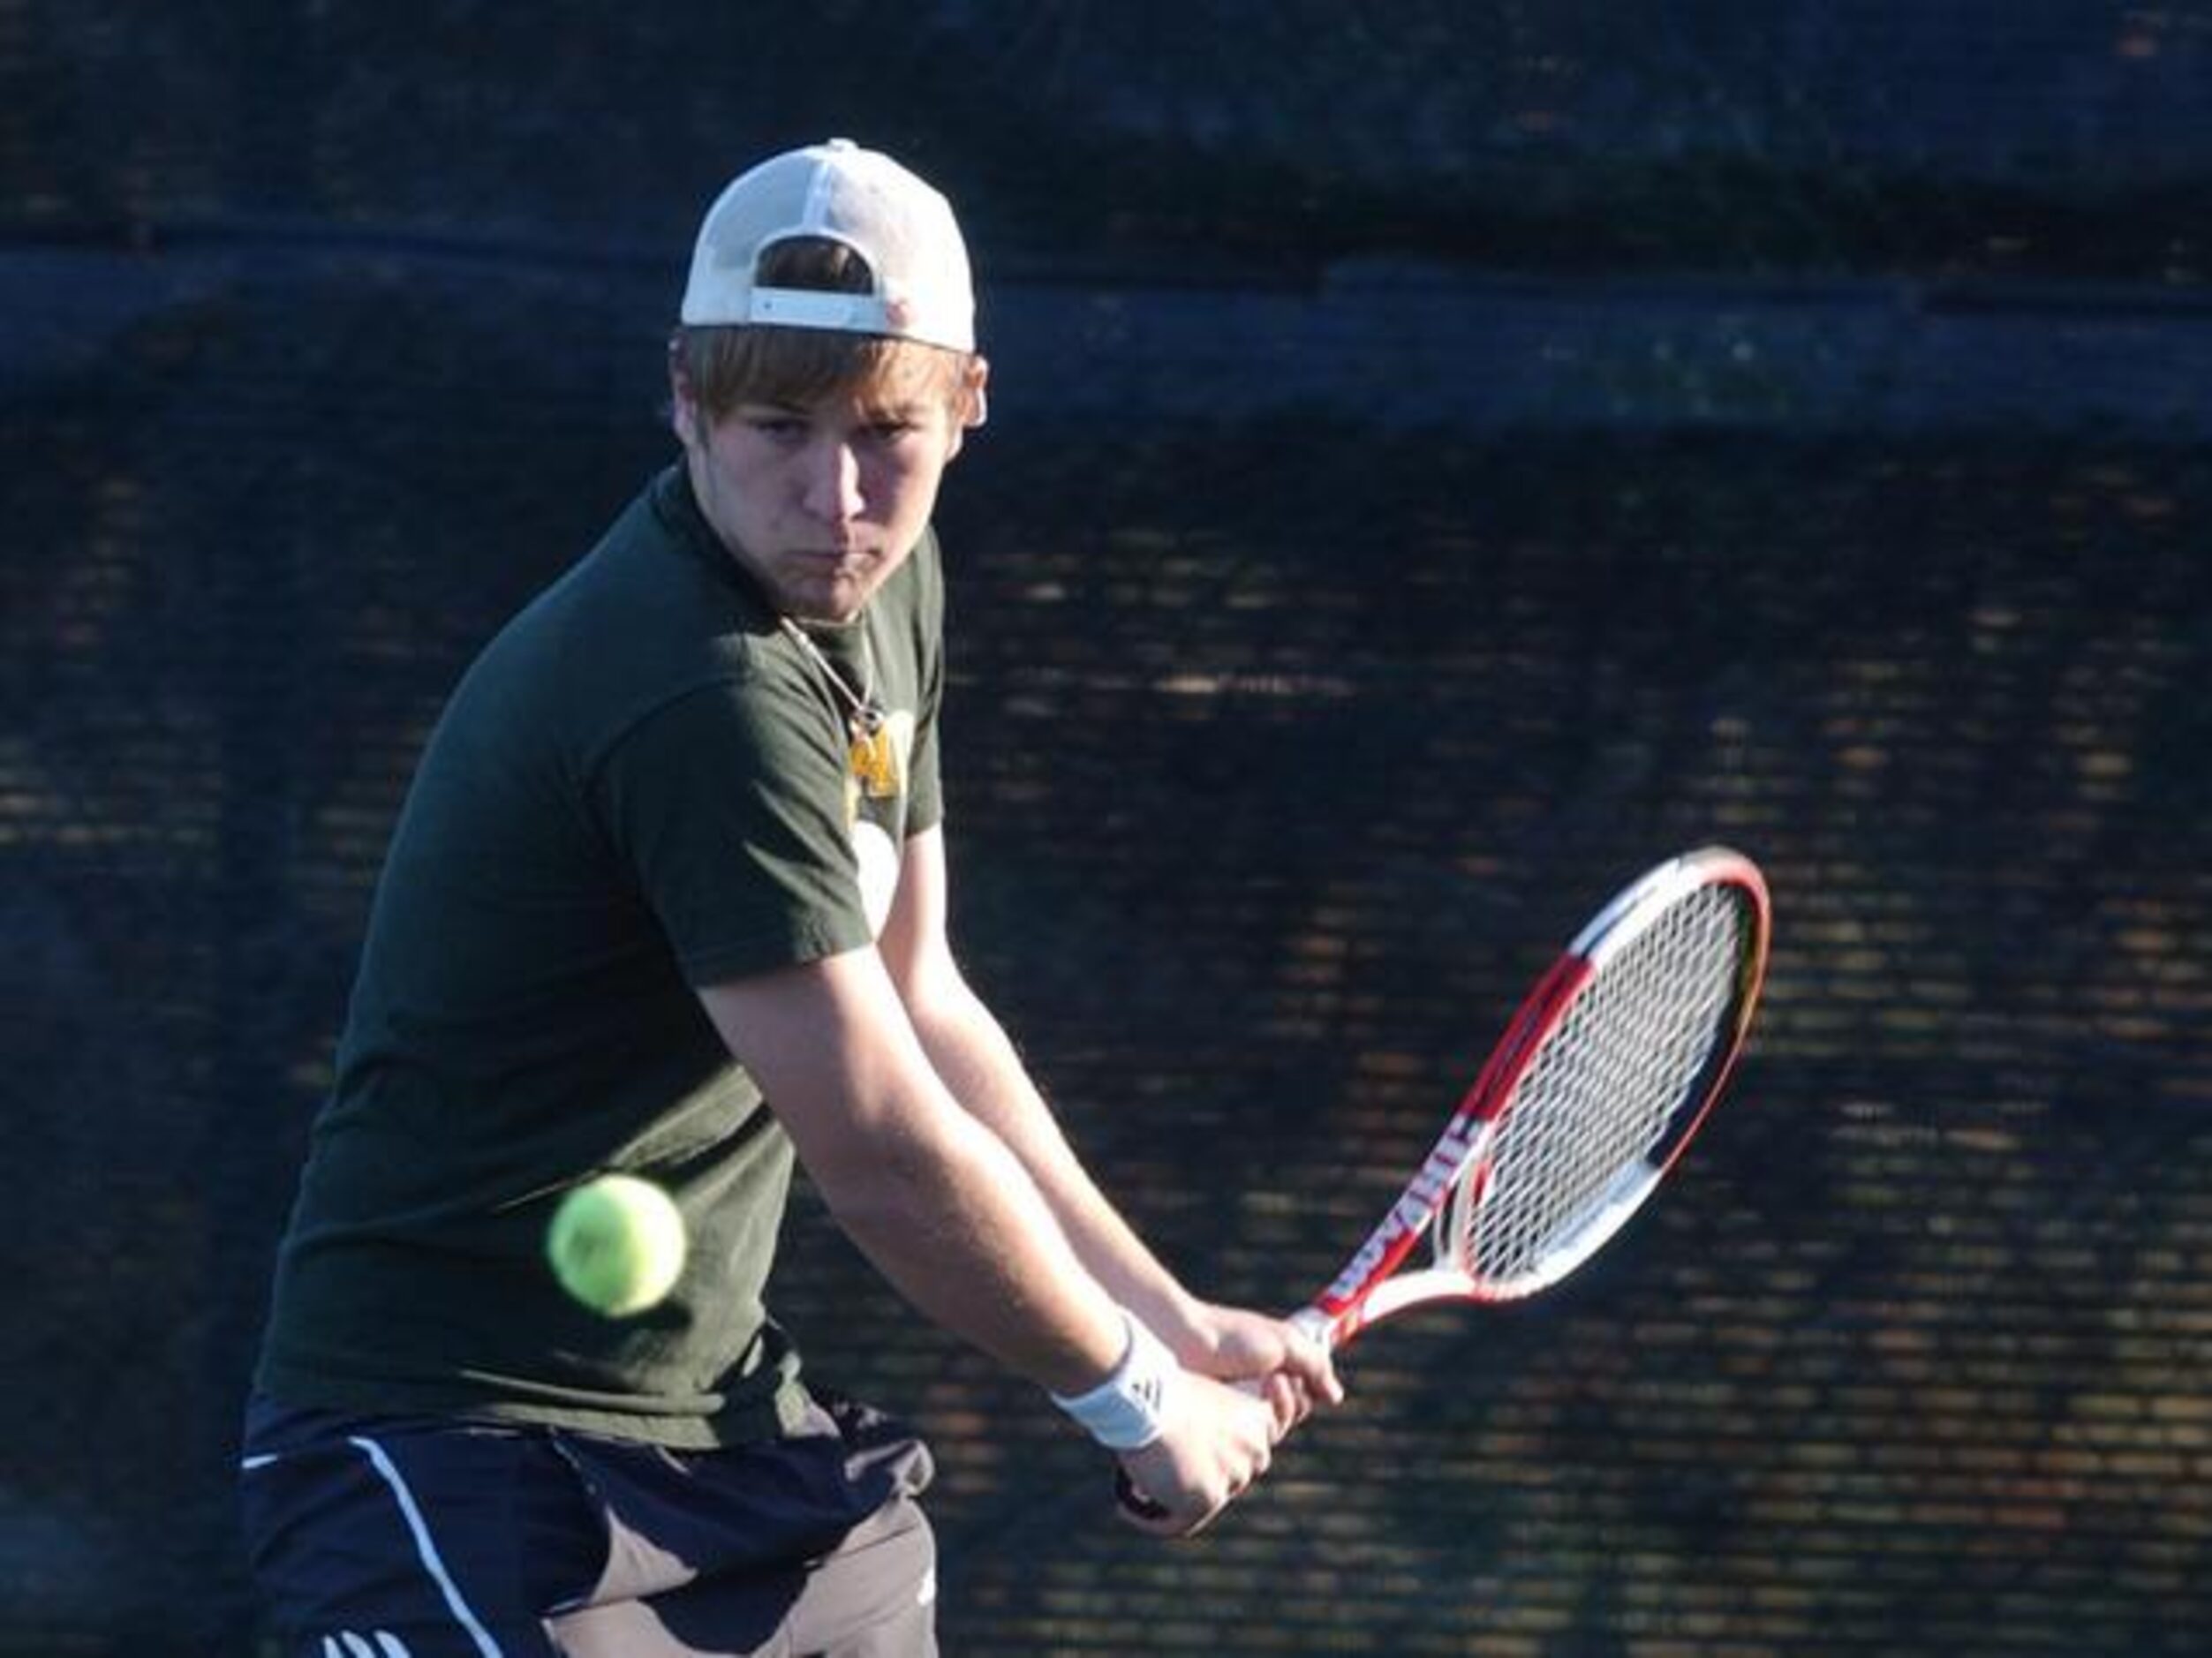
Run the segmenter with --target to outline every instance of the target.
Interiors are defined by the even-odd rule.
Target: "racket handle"
[[[1326,1351],[1335,1347],[1335,1320],[1320,1308],[1308,1304],[1285,1320]],[[1241,1390],[1255,1396],[1260,1396],[1265,1388],[1264,1379],[1246,1378],[1232,1384]]]
[[[1307,1305],[1290,1315],[1287,1321],[1325,1350],[1332,1350],[1338,1345],[1337,1321],[1333,1316],[1317,1306]]]
[[[1141,1519],[1156,1520],[1166,1517],[1168,1511],[1166,1507],[1149,1497],[1137,1487],[1126,1470],[1117,1466],[1115,1475],[1115,1499],[1119,1505],[1132,1515]]]

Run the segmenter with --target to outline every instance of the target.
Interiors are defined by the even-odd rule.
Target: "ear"
[[[973,355],[966,366],[961,388],[960,425],[963,428],[979,427],[985,424],[987,414],[986,388],[989,376],[989,362],[980,355]]]
[[[671,426],[680,442],[688,449],[696,446],[704,437],[698,403],[688,377],[683,371],[672,342],[668,367],[670,396],[669,415]]]

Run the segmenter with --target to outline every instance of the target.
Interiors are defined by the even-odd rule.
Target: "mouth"
[[[799,595],[810,595],[812,606],[824,614],[842,614],[873,584],[880,561],[869,549],[817,547],[796,550],[786,556],[782,578],[796,602],[806,603]]]

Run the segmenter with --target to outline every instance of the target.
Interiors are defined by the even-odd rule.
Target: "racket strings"
[[[1694,888],[1654,916],[1640,933],[1607,956],[1543,1042],[1506,1100],[1479,1175],[1461,1182],[1444,1215],[1439,1241],[1469,1273],[1493,1292],[1536,1288],[1566,1271],[1612,1228],[1660,1169],[1680,1114],[1702,1098],[1701,1083],[1730,1036],[1751,923],[1743,897],[1729,886]]]

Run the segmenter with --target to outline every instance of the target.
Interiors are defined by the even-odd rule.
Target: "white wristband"
[[[1052,1401],[1087,1430],[1101,1445],[1114,1451],[1136,1450],[1151,1443],[1162,1434],[1174,1382],[1181,1368],[1165,1345],[1138,1318],[1122,1310],[1129,1334],[1127,1348],[1114,1370],[1098,1386],[1075,1397],[1051,1394]]]

